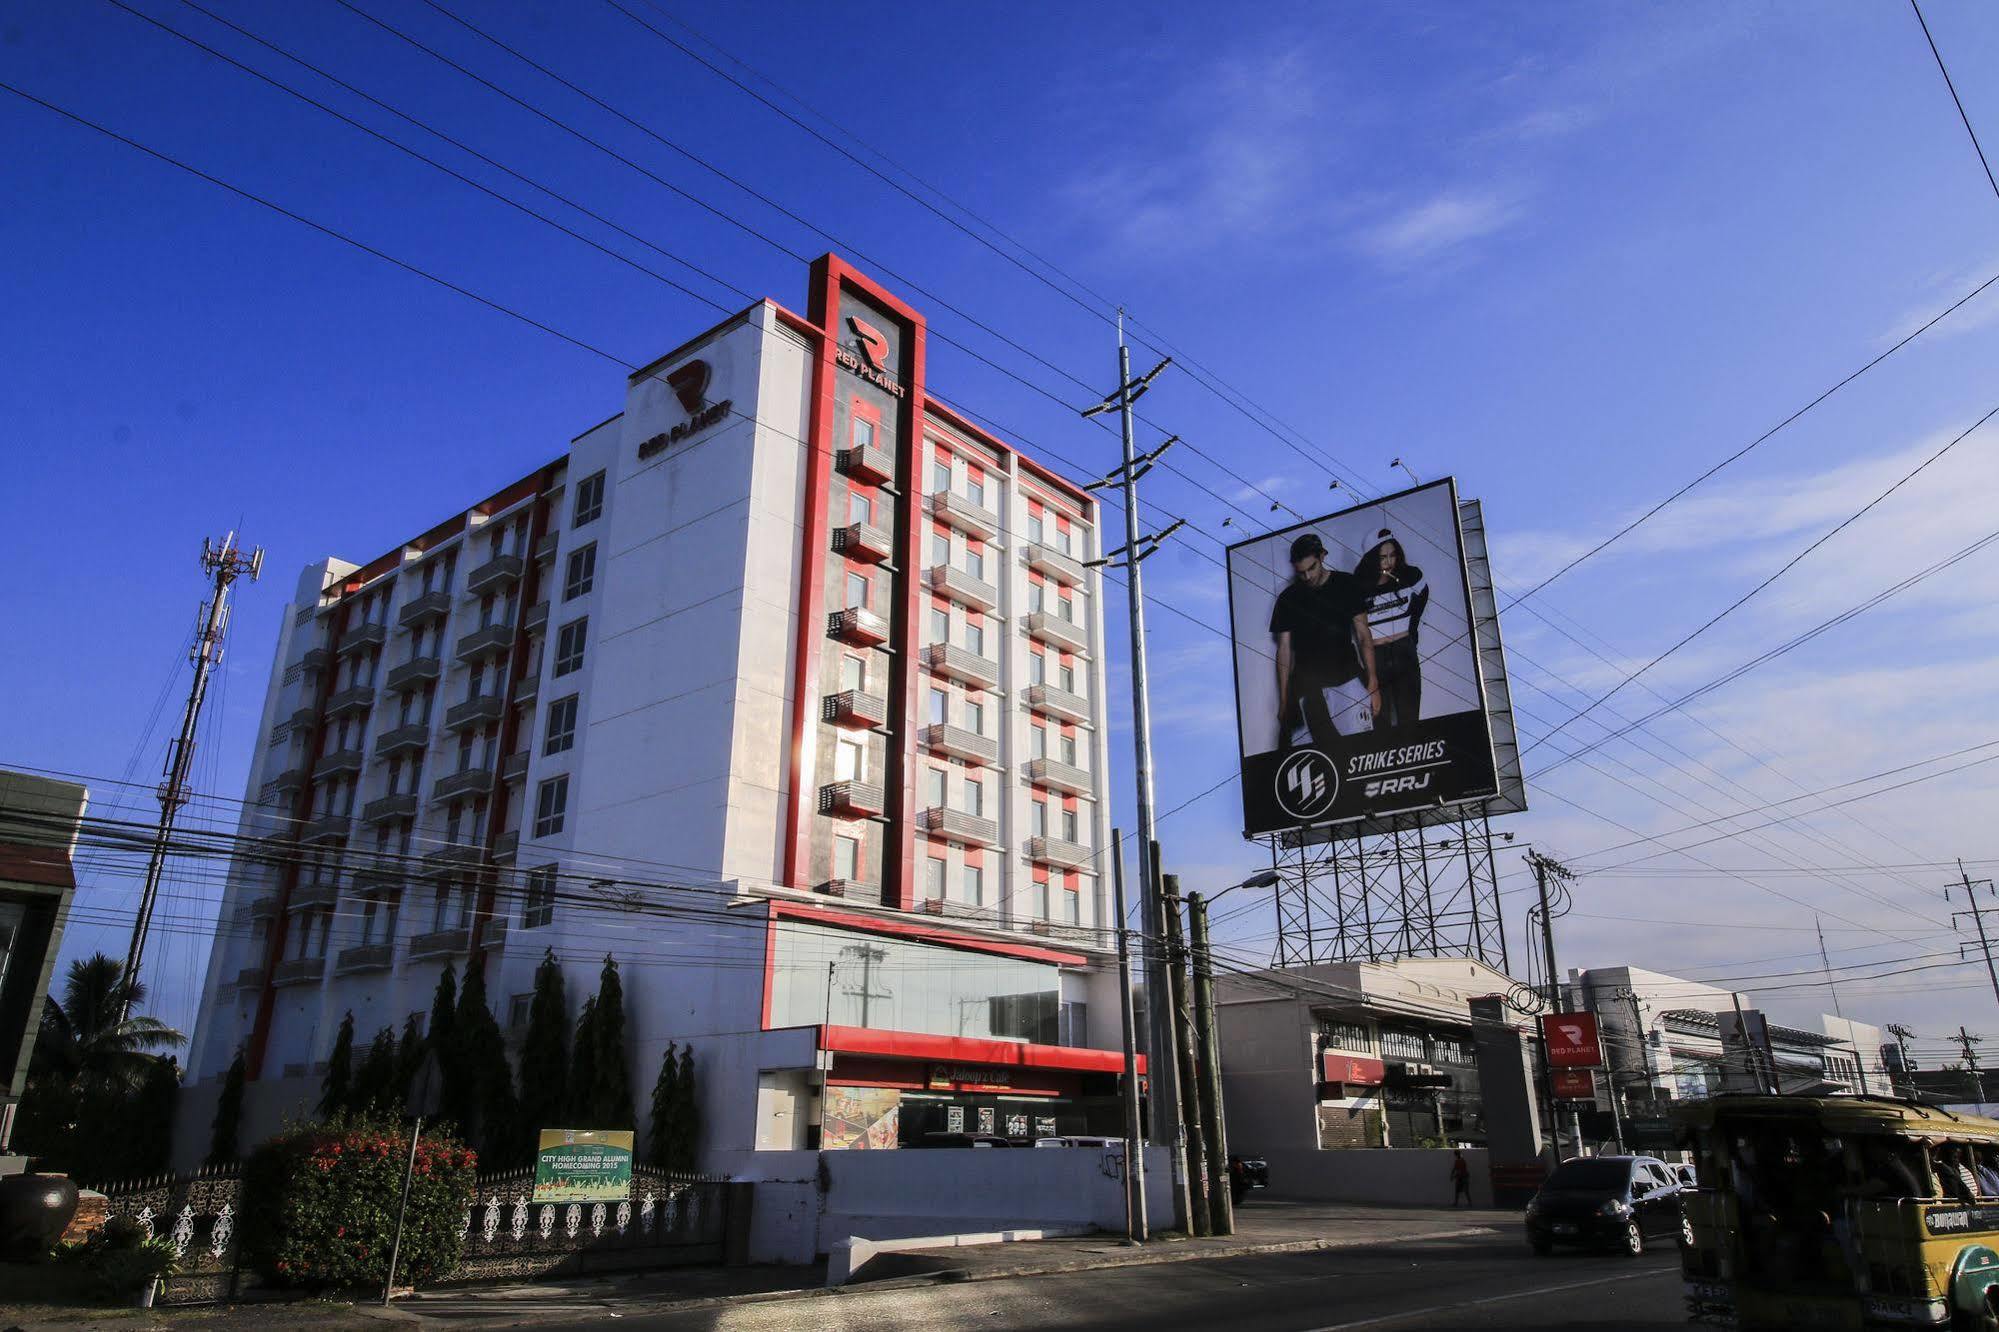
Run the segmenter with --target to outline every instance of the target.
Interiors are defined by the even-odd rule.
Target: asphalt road
[[[1124,1329],[1141,1332],[1226,1328],[1275,1332],[1334,1332],[1338,1329],[1631,1329],[1684,1327],[1676,1255],[1669,1249],[1638,1259],[1579,1254],[1532,1257],[1517,1232],[1383,1247],[1194,1261],[983,1281],[878,1287],[858,1286],[828,1297],[648,1314],[635,1307],[615,1321],[622,1332],[777,1332],[805,1328],[818,1332],[950,1332],[957,1329]]]

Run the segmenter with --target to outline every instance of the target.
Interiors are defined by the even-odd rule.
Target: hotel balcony
[[[496,839],[492,849],[492,859],[496,865],[511,865],[517,860],[520,833],[516,830],[503,833]]]
[[[432,800],[442,802],[474,795],[490,794],[494,783],[494,773],[491,768],[475,766],[459,770],[437,779],[432,789]]]
[[[1084,627],[1048,611],[1038,611],[1026,616],[1025,631],[1032,637],[1078,653],[1087,652],[1089,644],[1087,632]]]
[[[924,648],[924,664],[936,674],[984,689],[996,689],[999,679],[999,668],[997,663],[954,644],[934,643]]]
[[[262,990],[266,973],[263,967],[247,967],[239,971],[234,982],[234,988],[240,991]]]
[[[885,810],[884,792],[880,786],[856,781],[844,781],[821,786],[819,794],[819,813],[852,818],[878,818]]]
[[[276,912],[276,897],[272,894],[267,894],[252,900],[249,905],[249,917],[253,921],[274,919]]]
[[[289,902],[289,909],[296,911],[323,908],[333,908],[339,899],[339,887],[337,881],[327,880],[315,883],[303,882],[294,887]]]
[[[483,596],[490,592],[497,593],[514,584],[522,576],[524,560],[519,555],[499,555],[472,569],[466,578],[466,593],[473,597]]]
[[[339,976],[390,970],[393,963],[393,945],[388,943],[358,945],[342,949],[336,957],[334,975]]]
[[[419,595],[406,602],[399,612],[398,621],[401,626],[407,629],[432,619],[447,616],[451,608],[451,597],[447,591],[434,590]]]
[[[321,814],[304,825],[299,834],[299,840],[304,843],[317,843],[346,838],[350,832],[351,818],[344,814]]]
[[[364,765],[365,755],[359,748],[332,751],[322,754],[314,766],[315,779],[323,780],[327,778],[359,772]]]
[[[523,616],[521,628],[523,633],[532,634],[540,633],[545,630],[549,616],[549,604],[545,601],[539,601],[528,607]]]
[[[1090,869],[1094,858],[1094,853],[1088,846],[1058,838],[1044,836],[1030,838],[1027,843],[1026,853],[1028,860],[1066,869]]]
[[[861,608],[852,607],[829,613],[827,631],[830,636],[852,645],[873,647],[886,643],[889,637],[888,623],[881,616]]]
[[[889,561],[894,555],[892,540],[888,532],[872,524],[856,522],[835,530],[833,544],[836,551],[858,561],[877,564]]]
[[[499,771],[501,780],[509,782],[521,780],[527,773],[530,762],[530,752],[523,749],[507,754],[501,759]]]
[[[436,680],[441,672],[441,663],[439,658],[433,655],[411,658],[390,669],[386,677],[386,689],[391,692],[399,692],[417,687]]]
[[[323,978],[326,966],[325,956],[291,959],[279,963],[272,976],[273,987],[281,987],[304,984],[317,983]]]
[[[483,949],[498,949],[504,947],[508,936],[510,918],[503,913],[485,918],[479,937],[480,945]]]
[[[297,708],[283,723],[293,735],[309,735],[317,731],[319,718],[318,708],[311,703]]]
[[[422,960],[454,957],[466,953],[468,949],[468,929],[461,927],[431,931],[413,936],[409,948],[409,957],[413,960]]]
[[[512,698],[515,703],[525,703],[534,700],[538,695],[541,684],[539,673],[531,673],[518,679],[514,685]]]
[[[1079,587],[1086,581],[1086,569],[1080,561],[1051,547],[1038,544],[1027,544],[1025,562],[1029,568],[1070,587]]]
[[[299,766],[282,770],[263,785],[262,793],[267,799],[277,797],[289,797],[295,795],[305,782],[305,770]]]
[[[533,551],[533,559],[538,563],[553,559],[557,551],[559,540],[559,533],[549,532],[540,537],[536,542]]]
[[[1049,684],[1043,683],[1029,686],[1025,695],[1026,705],[1035,712],[1073,722],[1087,724],[1093,721],[1089,701],[1082,696]]]
[[[998,829],[995,821],[948,808],[926,808],[919,814],[919,824],[922,829],[934,836],[967,845],[990,847],[998,843]]]
[[[458,842],[446,844],[423,855],[424,873],[431,875],[445,874],[467,867],[477,867],[483,858],[483,848],[477,843]]]
[[[924,727],[921,733],[922,744],[931,752],[957,758],[976,765],[989,766],[997,764],[999,748],[996,740],[964,728],[947,724],[933,723]]]
[[[445,724],[446,730],[454,733],[474,726],[481,726],[498,722],[504,712],[505,702],[501,695],[494,693],[470,698],[452,706],[446,711]]]
[[[379,735],[376,740],[375,753],[378,758],[387,758],[407,751],[423,749],[427,743],[428,725],[424,722],[415,722],[394,728]]]
[[[385,851],[373,854],[381,856],[352,869],[351,874],[356,890],[375,888],[397,888],[401,886],[407,872],[400,853]]]
[[[929,582],[933,588],[960,604],[976,609],[989,612],[997,609],[999,598],[998,589],[993,585],[965,571],[949,565],[936,565],[929,570]]]
[[[824,696],[822,703],[822,721],[848,729],[864,730],[885,726],[887,718],[887,704],[883,699],[861,690],[848,690]]]
[[[1026,780],[1032,785],[1081,796],[1094,796],[1095,788],[1091,773],[1079,767],[1052,758],[1031,759],[1026,768]]]
[[[348,628],[340,638],[337,655],[342,657],[369,649],[380,649],[386,640],[386,625],[379,623],[364,623]]]
[[[459,661],[471,662],[491,656],[500,656],[511,650],[517,635],[513,625],[496,623],[475,630],[460,637],[456,645],[455,656]]]
[[[894,477],[894,464],[892,455],[877,446],[869,445],[839,451],[837,458],[838,471],[853,479],[868,484],[890,484]]]
[[[374,705],[375,689],[372,684],[358,684],[330,695],[326,705],[326,716],[333,718],[367,711]]]
[[[878,902],[880,898],[880,888],[857,879],[834,878],[818,884],[814,891],[826,896]]]
[[[937,492],[932,497],[932,512],[939,519],[966,534],[990,541],[999,534],[997,515],[954,492]]]
[[[418,808],[419,798],[413,791],[385,795],[369,801],[363,806],[362,819],[366,824],[375,825],[391,821],[414,818]]]
[[[332,650],[326,647],[321,646],[308,649],[301,655],[300,664],[305,671],[323,672],[329,669],[333,663],[334,658]]]

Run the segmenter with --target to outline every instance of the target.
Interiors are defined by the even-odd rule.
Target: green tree
[[[350,1009],[345,1015],[338,1029],[334,1044],[328,1058],[327,1069],[322,1082],[322,1092],[317,1108],[321,1119],[330,1119],[350,1109],[353,1066],[354,1020]]]
[[[564,1127],[592,1127],[593,1103],[592,1099],[596,1082],[596,1046],[595,1036],[597,999],[594,995],[585,1000],[580,1013],[571,1047],[571,1059],[566,1101],[567,1113],[570,1123]]]
[[[418,1015],[412,1012],[407,1019],[395,1052],[395,1076],[393,1085],[394,1109],[399,1114],[403,1112],[415,1077],[423,1062],[426,1046]]]
[[[210,1164],[221,1164],[236,1160],[246,1073],[246,1062],[244,1049],[239,1046],[225,1076],[218,1097],[211,1128],[211,1139],[207,1160]]]
[[[400,1103],[396,1093],[397,1044],[393,1028],[383,1027],[374,1037],[354,1074],[349,1102],[354,1113],[361,1115],[378,1115],[400,1111]]]
[[[665,1050],[652,1094],[647,1159],[650,1164],[669,1169],[676,1145],[676,1121],[680,1103],[678,1091],[679,1071],[675,1043],[670,1042]]]
[[[464,1108],[457,1098],[463,1087],[454,1074],[459,1052],[456,1031],[458,992],[454,967],[448,961],[440,975],[434,995],[426,1038],[426,1053],[436,1059],[440,1083],[440,1103],[437,1112],[463,1137],[466,1128],[460,1116]]]
[[[590,1098],[595,1120],[584,1127],[618,1129],[633,1127],[635,1121],[633,1097],[625,1048],[625,1020],[621,981],[615,959],[607,954],[600,977],[597,1007],[592,1035],[595,1046],[595,1091]]]
[[[566,1111],[564,1091],[568,1073],[566,998],[562,970],[551,949],[537,967],[527,1027],[521,1052],[519,1113],[523,1147],[533,1146],[532,1135],[542,1129],[560,1127]]]
[[[517,1106],[503,1036],[486,999],[483,964],[469,961],[454,1022],[457,1057],[447,1080],[447,1098],[459,1108],[461,1133],[475,1145],[482,1159],[494,1165],[510,1164],[522,1155],[513,1140]]]
[[[684,1172],[694,1170],[698,1156],[701,1127],[701,1119],[691,1043],[682,1047],[675,1089],[676,1101],[674,1156],[666,1164],[667,1168]]]

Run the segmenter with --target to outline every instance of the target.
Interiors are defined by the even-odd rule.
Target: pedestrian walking
[[[1470,1172],[1468,1163],[1460,1150],[1454,1150],[1450,1173],[1453,1186],[1453,1196],[1452,1207],[1457,1207],[1460,1197],[1468,1209],[1472,1204],[1469,1183]]]

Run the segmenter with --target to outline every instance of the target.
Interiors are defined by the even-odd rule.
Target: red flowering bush
[[[410,1143],[408,1127],[390,1119],[344,1118],[322,1125],[294,1128],[257,1147],[245,1165],[240,1233],[246,1262],[266,1280],[280,1285],[315,1288],[379,1285],[385,1279]],[[476,1155],[449,1136],[426,1126],[418,1150],[398,1268],[398,1282],[421,1282],[448,1273],[460,1260],[460,1220],[474,1183]]]

